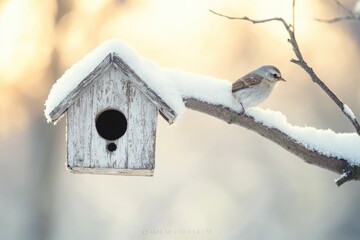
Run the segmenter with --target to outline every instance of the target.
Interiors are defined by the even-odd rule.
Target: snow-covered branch
[[[350,180],[360,180],[360,166],[358,162],[360,155],[359,151],[357,150],[360,143],[360,138],[355,134],[337,134],[330,130],[320,130],[310,127],[304,128],[293,126],[286,122],[286,118],[281,113],[268,110],[254,109],[248,111],[248,113],[241,115],[237,112],[225,106],[205,102],[201,100],[193,98],[186,98],[185,105],[189,108],[204,113],[222,120],[228,123],[232,123],[256,132],[262,136],[270,140],[304,160],[307,163],[315,165],[329,170],[336,173],[342,174],[340,178],[335,181],[338,186]]]

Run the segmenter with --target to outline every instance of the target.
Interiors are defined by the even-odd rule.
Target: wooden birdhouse
[[[76,67],[62,84],[68,93],[60,98],[51,107],[47,106],[48,121],[55,122],[66,112],[67,116],[67,167],[71,172],[78,173],[135,175],[153,176],[155,163],[155,152],[157,117],[159,112],[171,125],[177,115],[173,108],[150,86],[115,52],[109,52],[105,58],[97,59],[93,55],[91,60]],[[51,94],[56,95],[56,91],[62,92],[60,86],[54,86]],[[75,84],[68,86],[64,82],[68,81],[68,85],[72,81],[71,77],[78,78]],[[86,69],[84,74],[82,68]]]

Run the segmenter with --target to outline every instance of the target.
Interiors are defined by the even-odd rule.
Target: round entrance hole
[[[127,120],[123,113],[117,110],[113,109],[109,109],[102,112],[96,119],[96,128],[100,136],[107,140],[113,141],[114,140],[118,139],[124,135],[127,129]]]

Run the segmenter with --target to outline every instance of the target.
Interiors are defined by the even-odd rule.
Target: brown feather
[[[257,85],[262,81],[263,77],[260,76],[260,75],[252,73],[250,73],[241,78],[232,84],[232,92],[234,92],[251,87],[252,86]]]

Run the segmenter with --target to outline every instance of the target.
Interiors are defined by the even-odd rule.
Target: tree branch
[[[340,186],[345,183],[352,180],[353,179],[352,174],[353,173],[346,171],[348,172],[344,172],[340,177],[340,178],[335,180],[335,183],[339,186]]]
[[[292,21],[293,31],[295,31],[295,8],[296,0],[293,0],[292,7]]]
[[[339,17],[331,19],[323,19],[315,18],[313,19],[319,22],[329,23],[333,23],[341,21],[356,20],[360,20],[357,18],[355,18],[351,16],[341,16],[343,17]]]
[[[315,18],[316,21],[328,23],[333,23],[341,21],[356,20],[360,20],[360,16],[356,14],[351,10],[343,5],[340,1],[336,0],[334,0],[336,4],[342,8],[348,14],[345,16],[338,17],[331,19],[321,19]]]
[[[228,123],[239,125],[255,132],[281,146],[286,150],[303,159],[306,163],[313,164],[339,174],[343,174],[339,179],[334,182],[339,186],[348,181],[353,180],[360,180],[360,166],[350,164],[348,159],[339,159],[334,157],[330,157],[318,152],[305,147],[290,136],[278,129],[269,127],[257,121],[251,116],[244,114],[242,115],[233,110],[223,106],[209,103],[193,98],[184,99],[186,107],[204,113],[222,120]]]
[[[355,15],[352,10],[351,10],[344,5],[339,1],[338,0],[334,0],[336,4],[342,8],[343,10],[347,12],[349,16],[351,16],[355,17]]]
[[[252,22],[254,24],[263,23],[273,21],[278,21],[283,22],[284,25],[288,25],[287,24],[284,20],[285,19],[279,18],[274,18],[258,20],[251,19],[245,16],[246,17],[233,17],[221,14],[216,12],[212,10],[208,10],[211,12],[216,15],[227,18],[233,20],[243,20]]]
[[[211,12],[219,16],[234,20],[240,20],[249,21],[253,23],[253,24],[262,23],[273,21],[277,21],[281,22],[287,31],[290,37],[288,41],[292,46],[294,52],[297,59],[291,59],[291,63],[292,62],[298,65],[306,71],[311,78],[313,82],[317,84],[333,101],[340,109],[342,112],[348,119],[354,127],[358,135],[360,135],[360,126],[356,118],[347,111],[345,109],[345,105],[330,89],[317,75],[314,71],[306,62],[303,57],[299,47],[295,35],[294,27],[289,24],[282,18],[273,18],[258,20],[254,20],[247,17],[232,17],[218,13],[212,10],[208,10]]]

